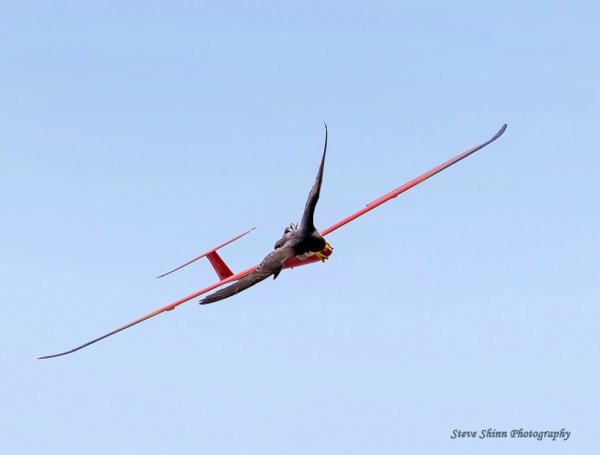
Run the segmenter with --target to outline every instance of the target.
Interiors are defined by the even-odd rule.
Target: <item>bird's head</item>
[[[284,236],[294,230],[298,229],[298,225],[296,224],[291,223],[290,226],[285,228],[284,232]]]
[[[290,238],[290,236],[293,231],[298,229],[298,225],[293,223],[289,225],[291,226],[285,228],[284,233],[284,234],[281,239],[277,241],[275,245],[275,249],[276,249],[284,245]]]

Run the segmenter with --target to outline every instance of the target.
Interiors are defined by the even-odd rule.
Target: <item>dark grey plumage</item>
[[[327,127],[325,123],[326,133],[324,151],[316,180],[309,194],[300,225],[293,225],[285,229],[283,237],[276,242],[274,251],[268,254],[254,271],[234,283],[207,296],[201,300],[199,304],[207,304],[228,298],[264,280],[273,274],[276,279],[288,260],[295,256],[301,259],[322,251],[327,244],[314,225],[314,213],[320,194],[327,148]]]

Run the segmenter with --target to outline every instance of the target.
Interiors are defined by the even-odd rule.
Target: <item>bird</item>
[[[325,145],[320,165],[315,182],[310,191],[300,223],[291,225],[285,228],[283,236],[275,243],[274,250],[267,255],[254,271],[229,286],[219,290],[205,297],[198,302],[202,305],[213,303],[233,296],[249,288],[271,276],[276,279],[284,267],[287,261],[294,257],[302,260],[315,254],[323,263],[329,256],[324,253],[332,248],[316,228],[314,224],[314,214],[320,195],[327,149],[327,143],[328,133],[327,124],[325,124]]]

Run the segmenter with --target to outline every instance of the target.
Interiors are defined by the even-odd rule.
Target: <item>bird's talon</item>
[[[326,243],[326,245],[324,249],[320,251],[315,253],[315,254],[323,263],[328,259],[330,254],[325,254],[326,252],[330,253],[333,249],[333,247],[328,243]]]

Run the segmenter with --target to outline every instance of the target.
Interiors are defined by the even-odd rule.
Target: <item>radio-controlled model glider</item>
[[[157,278],[161,278],[204,257],[208,259],[218,276],[218,282],[127,324],[107,334],[66,352],[38,358],[45,359],[57,357],[72,353],[162,313],[169,311],[188,301],[224,285],[230,285],[203,298],[199,304],[207,304],[228,298],[260,282],[272,275],[276,278],[283,269],[292,268],[310,264],[320,261],[324,262],[333,253],[333,249],[325,239],[328,234],[370,211],[488,145],[503,134],[507,126],[506,123],[491,140],[470,149],[375,200],[361,210],[320,232],[315,227],[313,221],[314,212],[320,195],[327,145],[327,126],[326,131],[324,151],[315,183],[310,192],[300,224],[292,224],[285,229],[283,237],[276,242],[274,250],[259,264],[236,274],[232,272],[217,252],[221,248],[248,234],[250,230],[214,248],[179,267]]]

